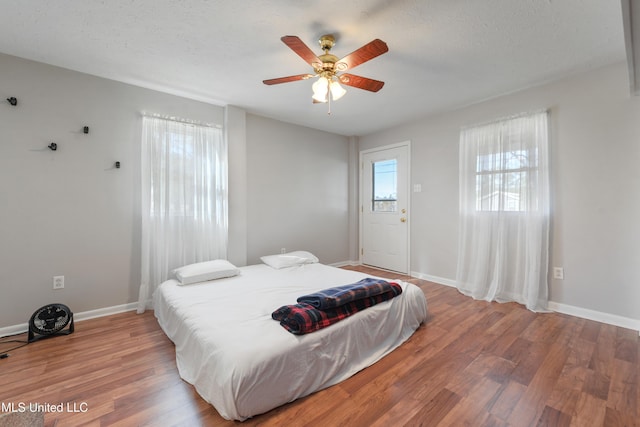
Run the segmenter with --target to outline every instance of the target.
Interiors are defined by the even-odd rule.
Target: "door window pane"
[[[391,159],[389,160],[377,161],[372,164],[372,180],[373,184],[372,205],[372,211],[377,212],[397,212],[397,159]]]

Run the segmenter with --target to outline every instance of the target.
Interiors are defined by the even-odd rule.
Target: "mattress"
[[[370,275],[315,263],[278,269],[263,264],[242,267],[238,276],[183,286],[172,280],[163,283],[154,294],[154,312],[162,329],[175,345],[177,367],[181,378],[194,386],[198,393],[226,419],[241,421],[338,383],[376,362],[407,340],[426,318],[427,308],[425,296],[421,289],[411,283],[399,282],[404,291],[397,297],[369,308],[324,329],[305,335],[293,335],[271,318],[271,312],[284,305],[294,304],[299,296],[327,288],[352,283]]]

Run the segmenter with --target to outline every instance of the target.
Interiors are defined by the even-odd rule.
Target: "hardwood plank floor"
[[[78,322],[74,334],[40,341],[10,352],[11,356],[0,361],[0,401],[5,406],[10,403],[64,405],[64,412],[46,412],[45,426],[279,426],[283,425],[364,426],[406,425],[411,426],[640,426],[640,342],[638,332],[556,313],[535,314],[514,303],[499,304],[472,300],[451,288],[411,278],[427,295],[429,318],[405,344],[379,362],[340,384],[241,423],[225,420],[178,376],[173,345],[160,329],[151,311],[139,316],[131,312]],[[348,268],[396,279],[395,274],[362,267]],[[0,344],[0,353],[14,345]]]

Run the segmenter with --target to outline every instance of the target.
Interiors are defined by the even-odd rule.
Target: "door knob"
[[[406,221],[406,218],[402,217],[401,219],[400,217],[400,221],[403,223],[407,222]]]

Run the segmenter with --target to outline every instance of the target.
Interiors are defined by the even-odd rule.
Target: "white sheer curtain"
[[[523,304],[530,310],[543,311],[547,309],[548,295],[549,198],[548,141],[548,125],[547,112],[536,112],[461,130],[460,140],[460,219],[459,254],[456,279],[458,288],[461,292],[476,299],[502,302],[513,301]]]
[[[167,279],[174,268],[193,263],[226,257],[228,235],[227,176],[227,147],[221,129],[163,118],[144,116],[143,121],[141,167],[142,233],[141,285],[139,293],[138,314],[146,309],[157,286]]]

